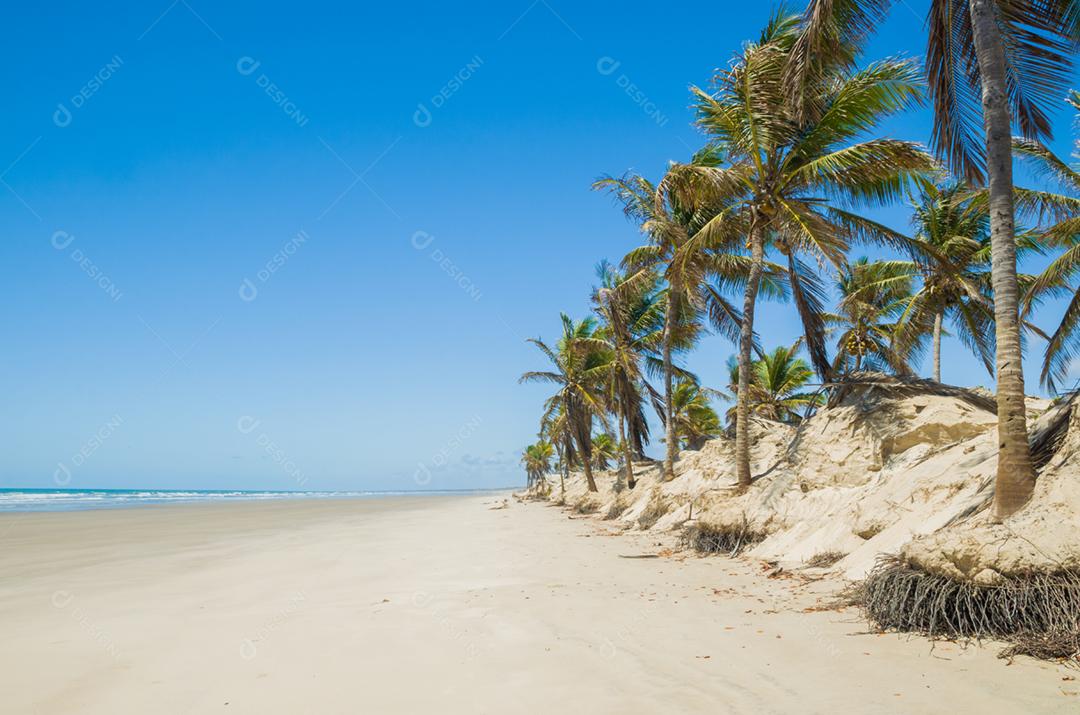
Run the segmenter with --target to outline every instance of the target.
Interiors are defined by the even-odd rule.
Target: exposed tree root
[[[680,544],[685,548],[691,548],[700,554],[723,554],[734,557],[767,538],[767,533],[753,527],[747,517],[743,515],[742,519],[734,524],[724,525],[697,523],[685,529]]]
[[[589,496],[585,496],[576,502],[573,506],[574,511],[579,514],[593,514],[599,511],[600,505],[596,500]]]
[[[629,504],[625,503],[620,499],[617,498],[611,505],[603,518],[605,520],[611,520],[616,519],[622,515],[629,507]]]
[[[880,561],[861,588],[862,605],[870,622],[880,629],[922,633],[931,637],[987,637],[1001,639],[1013,644],[1002,656],[1028,655],[1052,659],[1080,657],[1080,570],[1060,570],[1053,572],[1034,571],[1007,577],[999,584],[983,585],[930,573],[897,557],[887,557]]]
[[[827,568],[832,566],[847,556],[844,552],[832,550],[820,552],[805,561],[806,566],[817,568]]]
[[[668,511],[668,503],[657,493],[654,494],[638,518],[638,525],[643,530],[647,530],[657,523]]]

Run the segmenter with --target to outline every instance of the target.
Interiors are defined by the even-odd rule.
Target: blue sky
[[[538,2],[357,4],[313,1],[301,4],[163,2],[157,3],[59,3],[11,8],[10,33],[1,47],[7,110],[0,115],[0,217],[7,258],[2,264],[5,348],[0,354],[0,486],[312,489],[484,488],[521,482],[517,453],[533,437],[544,386],[518,386],[518,374],[543,364],[525,337],[556,335],[559,311],[584,315],[596,262],[620,257],[641,239],[607,198],[588,189],[596,176],[633,169],[654,177],[701,144],[689,111],[689,84],[704,84],[766,20],[769,4],[686,3],[658,12],[655,4]],[[899,4],[871,47],[867,58],[922,52],[922,3]],[[708,385],[721,385],[731,344],[709,337],[688,361]],[[945,346],[944,379],[961,384],[990,383],[975,361],[951,340]],[[767,344],[791,340],[798,328],[790,307],[766,305],[758,325]],[[920,111],[889,123],[890,135],[925,141],[929,119]],[[1058,151],[1070,151],[1071,114],[1058,113]],[[907,212],[900,206],[875,213],[902,228]]]

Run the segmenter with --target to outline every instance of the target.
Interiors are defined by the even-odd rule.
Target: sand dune
[[[707,712],[712,713],[1077,712],[1080,693],[1073,671],[1024,659],[1007,666],[992,648],[966,648],[891,635],[865,635],[866,626],[855,611],[811,611],[837,587],[834,582],[767,576],[761,562],[665,555],[658,558],[620,558],[656,554],[664,537],[646,533],[609,537],[602,521],[568,519],[562,511],[537,503],[492,510],[493,496],[312,502],[221,504],[0,517],[0,672],[4,673],[0,710],[6,713],[414,713],[576,713]]]

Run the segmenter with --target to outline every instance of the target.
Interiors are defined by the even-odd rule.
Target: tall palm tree
[[[527,476],[527,487],[531,489],[541,481],[551,468],[551,461],[554,456],[554,449],[549,442],[541,440],[536,443],[527,446],[523,453],[521,461],[526,470]]]
[[[594,419],[602,417],[605,407],[603,388],[610,365],[610,355],[604,342],[596,337],[596,321],[591,317],[576,322],[561,313],[563,333],[554,350],[540,339],[529,339],[550,361],[555,369],[551,371],[534,371],[524,373],[518,382],[545,382],[558,385],[559,389],[545,404],[545,415],[541,422],[547,421],[552,413],[559,411],[563,413],[568,431],[573,436],[585,475],[589,491],[598,492],[592,473],[592,427]]]
[[[664,302],[665,309],[660,345],[664,391],[665,456],[663,470],[664,480],[674,479],[674,462],[678,446],[675,430],[673,398],[676,370],[672,354],[693,345],[702,329],[701,317],[704,313],[717,333],[733,339],[738,335],[742,316],[724,293],[749,278],[749,262],[728,252],[716,250],[719,242],[708,244],[695,240],[699,228],[717,215],[718,207],[706,200],[702,201],[694,190],[694,177],[666,176],[659,186],[638,175],[627,175],[621,178],[603,177],[594,183],[594,189],[608,190],[622,206],[627,217],[637,222],[649,239],[649,244],[630,251],[623,261],[632,281],[640,271],[655,271],[665,281]],[[774,294],[781,295],[784,289],[771,280],[768,284]]]
[[[855,72],[835,63],[803,86],[803,94],[813,97],[816,112],[802,115],[783,93],[783,72],[799,34],[798,18],[778,15],[770,22],[757,43],[748,44],[731,69],[718,75],[714,93],[695,88],[699,125],[711,136],[716,152],[727,160],[724,167],[686,167],[686,171],[709,178],[701,183],[716,194],[725,211],[701,231],[707,235],[726,226],[745,224],[752,268],[745,287],[740,338],[735,457],[739,485],[750,485],[749,425],[754,311],[768,243],[785,259],[793,298],[802,320],[811,363],[824,379],[832,370],[827,356],[821,284],[799,258],[804,254],[839,268],[851,240],[901,244],[904,237],[842,206],[864,206],[899,198],[909,180],[933,168],[932,160],[916,143],[890,139],[859,140],[887,118],[917,103],[923,94],[918,66],[907,60],[885,60]],[[843,49],[857,55],[857,47]]]
[[[1024,138],[1038,142],[1052,137],[1049,117],[1044,109],[1052,98],[1063,95],[1070,77],[1080,20],[1080,2],[1068,0],[931,0],[928,21],[927,67],[934,110],[932,145],[957,174],[975,185],[987,184],[990,221],[995,327],[999,450],[992,518],[999,522],[1024,506],[1033,492],[1035,476],[1028,443],[1022,362],[1012,168],[1012,128],[1015,122]],[[819,73],[821,64],[852,61],[850,51],[834,52],[838,39],[847,39],[852,47],[860,45],[892,5],[891,0],[810,0],[804,16],[803,33],[784,78],[788,93],[805,113],[814,111],[814,101],[804,99],[804,87]],[[977,136],[981,117],[983,138]]]
[[[673,422],[675,430],[677,448],[700,449],[707,439],[719,435],[722,431],[719,417],[709,404],[708,391],[691,380],[681,380],[676,384],[673,394]]]
[[[814,372],[807,362],[797,355],[801,348],[802,338],[790,346],[780,346],[762,356],[753,366],[749,400],[751,414],[775,421],[793,424],[802,420],[810,409],[823,403],[823,394],[805,390],[814,376]],[[723,395],[727,400],[736,401],[739,381],[739,366],[736,356],[730,356],[727,363],[730,376],[729,395]],[[737,408],[733,406],[726,412],[729,431],[735,428]]]

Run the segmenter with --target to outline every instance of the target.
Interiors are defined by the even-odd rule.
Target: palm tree
[[[592,466],[597,469],[604,470],[610,469],[612,462],[617,461],[620,446],[610,434],[606,433],[593,434],[591,442],[592,450]]]
[[[863,370],[888,371],[903,375],[913,374],[909,364],[922,347],[926,332],[917,333],[913,325],[909,330],[909,338],[904,341],[896,341],[900,318],[912,300],[914,279],[917,273],[912,263],[901,261],[884,261],[870,262],[865,257],[841,268],[837,281],[840,298],[837,313],[829,315],[827,319],[839,333],[836,356],[833,363],[833,371],[841,374]]]
[[[1074,0],[931,0],[928,21],[927,69],[934,108],[933,147],[957,174],[975,185],[987,184],[992,256],[991,276],[994,299],[999,447],[992,519],[1001,521],[1025,505],[1033,492],[1035,477],[1028,441],[1021,345],[1012,168],[1012,127],[1015,122],[1024,138],[1042,142],[1053,135],[1045,107],[1052,98],[1063,95],[1070,77],[1080,18],[1080,3]],[[826,64],[852,62],[850,47],[861,45],[892,4],[890,0],[810,0],[804,16],[803,32],[784,75],[787,92],[803,112],[814,112],[814,103],[803,90]],[[977,135],[981,113],[983,139]]]
[[[809,410],[823,403],[823,394],[805,390],[815,375],[807,361],[797,356],[801,348],[802,338],[790,346],[780,346],[762,356],[753,366],[749,397],[751,414],[775,421],[793,424],[801,421]],[[727,363],[730,376],[730,395],[723,395],[727,400],[736,401],[739,381],[739,369],[737,357],[730,356]],[[726,412],[729,431],[735,427],[737,407],[733,406]]]
[[[555,446],[560,479],[560,496],[565,501],[565,484],[568,477],[571,464],[576,461],[576,453],[573,435],[569,428],[564,406],[561,401],[557,401],[550,409],[546,409],[541,419],[540,432],[540,437]]]
[[[961,181],[939,186],[925,184],[913,205],[912,224],[915,230],[914,241],[926,249],[913,255],[910,267],[921,276],[921,286],[914,292],[901,320],[901,343],[921,337],[928,331],[932,334],[932,378],[941,382],[941,344],[944,322],[948,320],[957,336],[980,360],[992,377],[994,350],[993,325],[994,318],[990,274],[990,248],[989,217],[981,203],[971,200],[968,189]]]
[[[783,72],[798,37],[798,18],[777,16],[771,21],[758,42],[748,45],[731,69],[718,75],[712,94],[695,88],[699,125],[711,136],[716,153],[726,158],[726,167],[686,167],[688,172],[709,177],[702,184],[718,195],[714,201],[728,208],[701,231],[706,234],[729,225],[745,225],[752,266],[745,288],[740,338],[736,433],[736,470],[740,486],[750,485],[749,427],[754,311],[768,243],[785,259],[792,295],[802,320],[811,362],[823,380],[831,370],[827,355],[821,285],[799,258],[803,253],[839,268],[851,240],[903,244],[903,237],[841,205],[870,205],[898,198],[909,180],[933,168],[932,160],[916,143],[890,139],[856,140],[877,127],[886,118],[920,101],[922,90],[918,66],[907,60],[886,60],[850,73],[836,63],[803,85],[803,95],[812,97],[816,112],[804,114],[784,97]]]
[[[664,302],[658,276],[652,270],[640,270],[628,280],[604,260],[596,269],[602,285],[593,292],[594,309],[601,320],[600,336],[607,341],[612,358],[607,387],[607,400],[617,421],[627,483],[630,490],[636,486],[632,463],[635,456],[641,458],[649,438],[649,429],[644,408],[646,399],[656,394],[644,377],[645,370],[656,362],[655,347],[662,332]]]
[[[707,391],[691,380],[681,380],[676,385],[673,392],[673,424],[675,428],[676,448],[700,449],[706,440],[721,434],[722,430],[719,418],[709,403]]]
[[[664,394],[665,456],[663,470],[664,480],[674,479],[674,464],[678,441],[675,434],[673,399],[675,376],[679,371],[674,364],[673,353],[691,346],[701,333],[701,314],[706,314],[713,328],[720,334],[733,339],[737,336],[742,315],[723,294],[749,277],[749,262],[738,256],[716,251],[716,242],[710,245],[694,240],[698,229],[717,214],[717,206],[700,201],[693,188],[693,176],[676,183],[676,177],[668,175],[659,187],[638,175],[627,175],[621,178],[604,177],[594,182],[594,189],[609,190],[622,205],[626,216],[638,223],[651,242],[628,253],[623,262],[629,273],[628,282],[642,271],[655,272],[665,280],[664,309],[660,346]],[[768,284],[773,294],[782,295],[784,290],[773,281]]]
[[[576,322],[561,313],[563,333],[554,350],[538,338],[528,340],[546,355],[555,369],[551,371],[525,372],[518,382],[545,382],[558,385],[559,389],[545,404],[544,422],[549,421],[554,412],[561,411],[565,420],[565,426],[575,442],[583,467],[589,491],[598,492],[592,473],[592,448],[591,432],[594,418],[602,417],[605,407],[603,386],[611,363],[605,342],[596,337],[596,321],[590,317]]]
[[[543,478],[551,469],[551,461],[554,455],[554,449],[549,442],[541,440],[534,444],[527,446],[523,453],[521,461],[527,472],[527,487],[531,488],[540,483]]]

